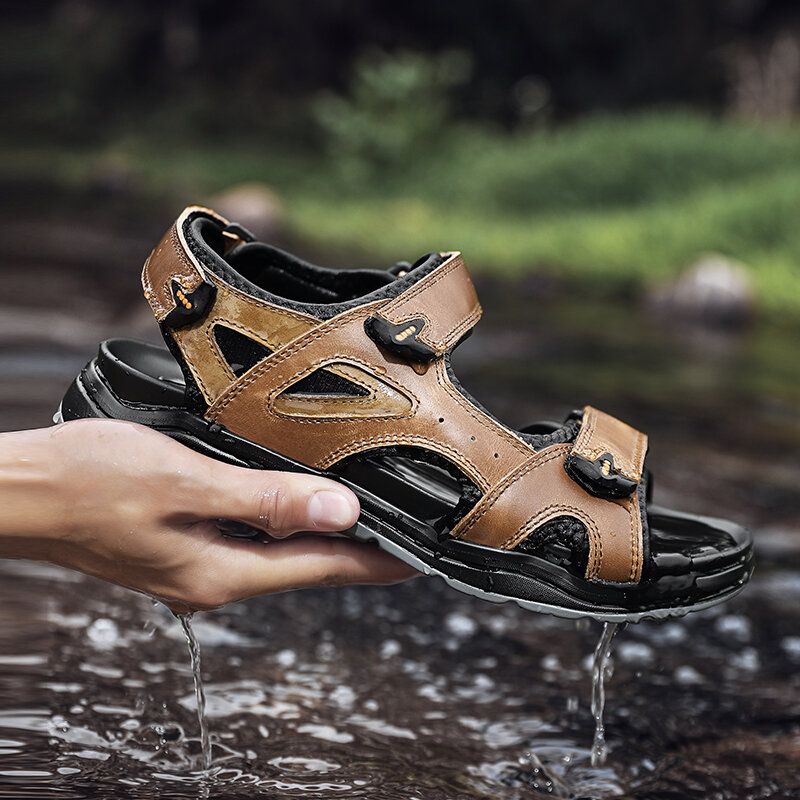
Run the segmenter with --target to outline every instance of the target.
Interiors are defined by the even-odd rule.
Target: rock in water
[[[259,239],[268,241],[279,233],[283,222],[282,205],[277,195],[265,185],[254,181],[233,186],[210,199],[210,207],[231,221],[239,223],[249,230]]]
[[[703,256],[688,268],[672,283],[654,289],[650,294],[650,302],[657,310],[673,315],[715,323],[734,324],[744,322],[752,316],[755,310],[755,297],[750,270],[743,264],[720,254],[712,253]]]

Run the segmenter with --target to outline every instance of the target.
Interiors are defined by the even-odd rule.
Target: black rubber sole
[[[513,601],[525,609],[569,618],[590,617],[603,622],[631,622],[680,616],[726,601],[742,591],[752,572],[752,551],[750,535],[738,526],[725,521],[650,509],[651,520],[662,514],[673,524],[685,520],[686,524],[722,530],[737,543],[723,559],[717,558],[711,571],[687,557],[678,573],[634,586],[587,581],[554,564],[530,554],[497,550],[440,536],[429,524],[413,517],[360,486],[332,473],[318,471],[249,441],[170,402],[165,396],[165,406],[119,398],[104,374],[118,368],[101,347],[101,356],[89,363],[69,388],[53,421],[87,418],[113,418],[144,424],[208,456],[239,466],[323,475],[346,484],[358,495],[362,510],[358,523],[346,533],[361,542],[372,542],[422,572],[440,577],[457,590],[494,602]]]

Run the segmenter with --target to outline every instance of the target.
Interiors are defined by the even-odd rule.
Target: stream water
[[[795,798],[800,790],[800,625],[800,580],[782,567],[756,578],[748,594],[721,610],[692,615],[677,623],[630,625],[617,640],[611,698],[605,710],[607,763],[592,765],[592,652],[602,631],[458,596],[437,581],[424,580],[389,590],[374,588],[311,591],[257,600],[193,618],[192,626],[202,649],[206,712],[214,758],[205,771],[196,691],[184,632],[169,612],[123,590],[41,565],[5,565],[0,573],[3,608],[0,679],[0,796],[46,796],[48,786],[68,797],[197,797],[203,788],[215,796],[422,798],[638,797],[645,798]]]
[[[148,599],[84,576],[40,564],[0,561],[0,797],[123,798],[368,798],[372,800],[520,800],[539,797],[670,800],[796,800],[800,795],[800,384],[796,359],[797,330],[767,319],[737,332],[692,329],[638,310],[629,300],[589,301],[536,282],[513,285],[483,281],[479,287],[486,312],[478,331],[456,354],[456,367],[468,388],[513,425],[556,416],[587,401],[631,421],[650,432],[656,499],[662,504],[734,517],[757,530],[757,571],[748,590],[727,605],[661,624],[631,625],[615,638],[613,687],[602,717],[604,739],[593,738],[613,631],[484,603],[426,577],[398,587],[321,589],[255,599],[181,622]],[[77,219],[49,221],[47,241],[32,235],[24,219],[3,230],[13,269],[1,273],[8,289],[0,307],[0,429],[48,424],[55,402],[100,338],[112,335],[158,336],[138,297],[137,270],[161,222],[138,237],[95,222],[85,237]],[[204,697],[208,734],[197,724]]]
[[[594,651],[591,672],[591,712],[594,722],[594,733],[590,756],[591,767],[599,767],[605,764],[607,756],[604,719],[605,699],[605,682],[610,675],[610,659],[613,640],[620,627],[619,623],[605,623]],[[201,764],[204,771],[210,770],[212,763],[212,751],[208,719],[206,715],[206,700],[202,672],[201,648],[192,628],[193,613],[176,614],[186,638],[194,688],[196,709],[201,751]],[[535,753],[529,752],[521,756],[519,762],[520,766],[529,768],[531,778],[541,782],[539,788],[549,794],[561,797],[570,797],[571,791],[565,783],[549,774]]]

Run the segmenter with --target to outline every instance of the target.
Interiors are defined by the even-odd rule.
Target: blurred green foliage
[[[769,310],[800,313],[800,129],[794,126],[763,128],[681,112],[590,118],[562,128],[512,134],[451,122],[408,157],[402,149],[382,152],[378,160],[368,148],[359,181],[326,152],[255,147],[190,147],[147,136],[129,137],[99,151],[16,149],[11,168],[81,192],[105,171],[125,174],[140,193],[175,204],[206,198],[214,192],[238,182],[260,180],[276,189],[283,199],[290,234],[323,250],[330,249],[390,261],[437,249],[461,249],[473,268],[511,276],[534,270],[582,280],[601,289],[630,290],[669,278],[705,252],[714,251],[742,260],[751,268],[762,304]]]
[[[752,269],[759,297],[768,308],[800,311],[800,129],[793,127],[768,130],[734,122],[713,120],[684,112],[593,118],[558,130],[509,135],[466,128],[450,130],[444,145],[354,194],[301,191],[292,205],[292,217],[298,233],[319,243],[376,252],[388,257],[434,249],[462,249],[470,262],[506,274],[537,270],[586,279],[597,285],[616,289],[655,283],[673,275],[708,250],[740,259]]]
[[[0,39],[7,46],[15,77],[33,81],[14,114],[25,130],[2,132],[8,148],[0,177],[5,186],[50,186],[71,192],[126,191],[177,206],[243,181],[264,181],[284,198],[289,233],[317,247],[390,260],[437,249],[462,249],[473,267],[506,274],[545,270],[606,288],[629,289],[669,278],[708,250],[730,255],[751,267],[762,303],[769,309],[800,312],[800,128],[790,123],[760,127],[723,115],[676,109],[675,101],[720,109],[725,95],[725,71],[717,47],[774,30],[788,11],[780,2],[731,2],[628,5],[622,14],[612,0],[574,5],[553,0],[506,0],[491,7],[469,2],[457,11],[412,3],[400,17],[330,0],[315,5],[314,14],[284,0],[271,4],[192,2],[156,5],[148,14],[134,1],[61,0],[33,33],[13,16]],[[656,100],[672,103],[672,110],[628,110]]]
[[[383,170],[400,168],[416,159],[419,153],[429,152],[439,138],[446,134],[450,123],[452,90],[469,78],[470,60],[466,53],[454,50],[435,55],[407,52],[392,54],[373,52],[363,56],[354,64],[354,75],[348,96],[327,92],[316,98],[312,105],[312,112],[324,135],[330,157],[345,181],[356,181],[379,176]]]

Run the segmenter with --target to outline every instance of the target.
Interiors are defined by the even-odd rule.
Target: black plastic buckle
[[[439,355],[434,350],[418,338],[425,324],[425,320],[418,318],[409,320],[399,324],[392,323],[379,316],[372,315],[365,322],[365,329],[367,333],[378,345],[408,361],[423,364],[433,361]]]
[[[196,322],[204,317],[216,297],[216,285],[204,279],[193,291],[187,290],[176,281],[172,279],[171,286],[173,298],[175,302],[175,308],[164,318],[163,323],[172,328],[181,328]]]
[[[578,455],[570,454],[565,460],[564,464],[567,474],[589,493],[597,497],[605,499],[622,499],[631,495],[637,487],[637,482],[621,474],[615,469],[613,455],[609,453],[603,453],[593,461]]]

